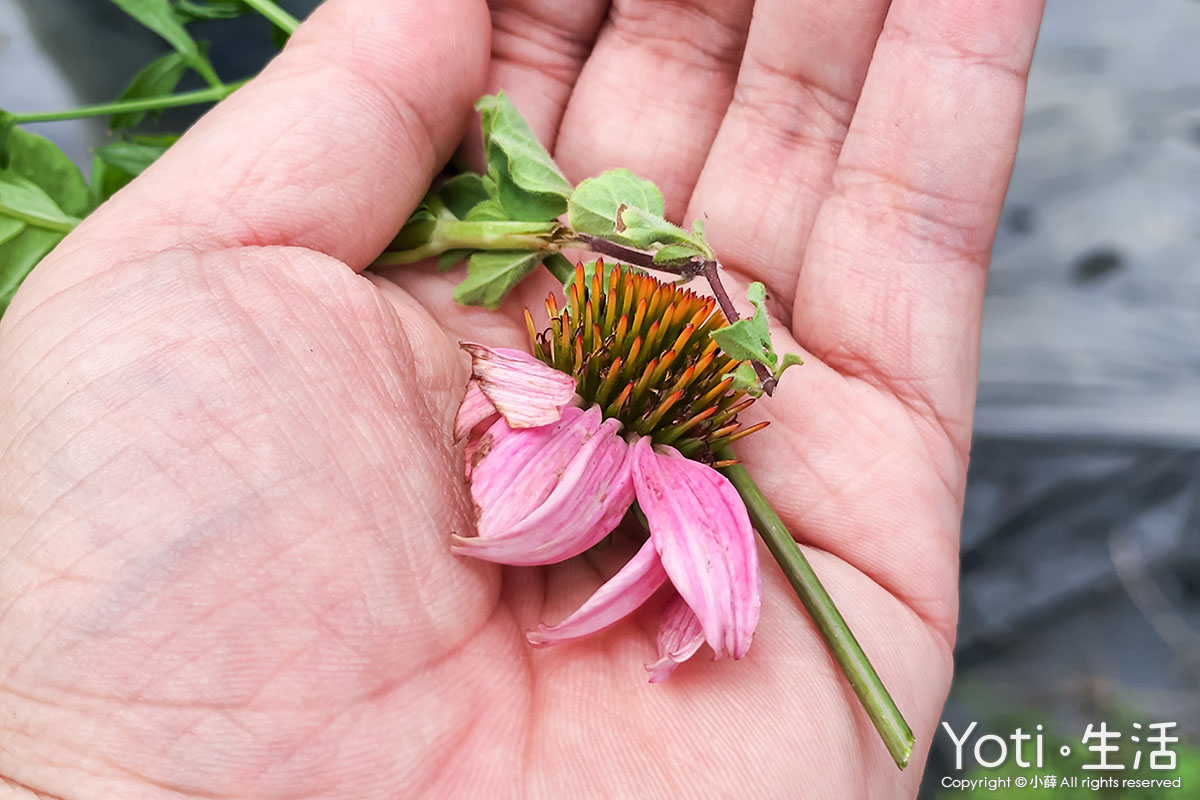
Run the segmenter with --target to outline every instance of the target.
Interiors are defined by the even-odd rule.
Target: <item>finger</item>
[[[540,142],[552,151],[568,98],[591,50],[608,6],[607,0],[590,0],[582,3],[565,0],[494,0],[491,4],[492,33],[491,62],[487,83],[488,93],[503,91],[522,112]],[[482,172],[484,166],[480,130],[472,125],[465,136],[464,156],[471,169]]]
[[[417,0],[335,0],[322,6],[297,32],[284,52],[257,78],[207,115],[144,175],[92,218],[85,227],[98,235],[114,230],[138,249],[153,251],[181,245],[212,249],[242,245],[295,245],[327,253],[358,268],[364,266],[384,247],[422,196],[431,178],[453,151],[486,72],[488,25],[484,6],[464,0],[426,4]]]
[[[1027,74],[1042,9],[1042,1],[899,0],[891,8],[833,177],[833,193],[820,209],[797,285],[793,327],[797,340],[843,374],[863,378],[894,392],[925,419],[934,420],[964,451],[969,437],[986,266],[1016,148]]]
[[[859,0],[832,4],[816,2],[797,4],[788,0],[762,0],[756,6],[734,93],[690,202],[686,219],[707,218],[707,235],[726,265],[768,285],[774,299],[789,309],[807,238],[821,202],[825,196],[887,9],[888,0]]]
[[[753,6],[749,0],[722,3],[670,2],[663,0],[626,0],[615,4],[570,98],[554,154],[569,179],[576,181],[610,168],[625,167],[656,183],[664,193],[668,217],[680,219],[732,93]]]

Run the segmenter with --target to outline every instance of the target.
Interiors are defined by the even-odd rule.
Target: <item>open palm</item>
[[[27,281],[0,329],[0,789],[65,797],[887,797],[912,795],[949,684],[956,609],[957,541],[974,395],[979,319],[989,248],[1011,166],[1040,3],[882,2],[626,2],[523,0],[480,4],[329,0],[265,74],[199,123],[160,163],[85,222]],[[918,735],[913,769],[898,772],[778,570],[765,558],[762,623],[744,661],[693,659],[662,685],[649,685],[640,665],[653,659],[654,613],[636,617],[588,641],[534,652],[522,632],[570,612],[629,555],[629,543],[547,569],[504,569],[449,554],[448,533],[471,531],[473,512],[449,429],[467,374],[458,338],[521,347],[522,327],[509,315],[453,306],[448,279],[422,267],[360,275],[397,229],[456,144],[478,93],[505,88],[573,180],[622,165],[658,183],[676,220],[702,217],[733,282],[764,280],[773,296],[777,344],[807,357],[753,413],[776,423],[739,452],[804,548]]]

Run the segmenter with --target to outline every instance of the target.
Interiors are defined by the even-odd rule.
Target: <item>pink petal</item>
[[[557,479],[547,497],[529,513],[503,530],[489,522],[485,534],[474,538],[453,537],[452,552],[496,562],[521,566],[554,563],[575,556],[596,544],[618,524],[633,500],[630,448],[618,434],[620,423],[611,419],[603,422],[598,430],[585,441],[561,471],[544,466],[540,458],[530,458],[527,469],[534,473],[522,476],[522,485],[543,486],[547,477]],[[498,493],[495,503],[520,503],[522,511],[529,499],[519,497],[517,488]],[[557,465],[566,446],[557,446],[544,455],[545,463]],[[485,459],[480,468],[497,454],[494,449]],[[599,414],[598,409],[589,409],[584,415]],[[505,512],[504,518],[518,517],[517,513]]]
[[[481,390],[477,381],[473,379],[468,382],[465,394],[457,412],[454,424],[454,441],[460,441],[472,432],[475,428],[496,415],[497,411],[485,394]]]
[[[760,614],[761,586],[756,542],[744,503],[731,483],[713,468],[682,457],[673,448],[663,447],[664,454],[656,453],[649,438],[644,436],[633,447],[633,476],[638,503],[648,519],[651,535],[669,578],[698,618],[717,659],[724,651],[739,659],[747,652]]]
[[[471,475],[471,494],[480,511],[476,531],[485,538],[507,529],[527,516],[547,499],[557,484],[561,475],[586,442],[599,431],[602,420],[600,408],[580,409],[568,406],[558,422],[536,428],[512,429],[502,417],[481,438],[488,448]]]
[[[705,641],[704,633],[698,618],[684,599],[677,594],[667,604],[663,612],[657,638],[659,657],[658,661],[645,665],[650,674],[650,682],[655,683],[665,681],[677,666],[691,657]]]
[[[539,630],[527,632],[526,637],[530,644],[538,647],[578,640],[614,624],[635,610],[661,586],[667,577],[653,544],[648,540],[635,555],[613,576],[600,587],[579,609],[555,626],[539,625]]]
[[[527,428],[550,424],[558,420],[564,407],[570,404],[575,394],[576,386],[574,377],[554,369],[523,351],[505,348],[491,348],[468,342],[460,342],[460,346],[472,356],[472,376],[486,396],[512,428]]]

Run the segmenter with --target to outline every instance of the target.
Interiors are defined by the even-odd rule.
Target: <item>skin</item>
[[[0,796],[69,797],[908,797],[914,794],[952,674],[959,527],[975,390],[979,327],[988,256],[1015,150],[1041,2],[934,0],[725,3],[526,0],[480,3],[329,0],[261,77],[210,113],[159,163],[80,226],[30,277],[0,326]],[[619,164],[658,182],[677,221],[703,216],[735,297],[755,278],[771,290],[777,347],[804,355],[774,397],[745,415],[774,422],[739,451],[805,549],[918,736],[912,767],[898,772],[766,551],[762,622],[747,658],[712,662],[707,647],[663,685],[650,686],[640,665],[653,659],[658,599],[637,616],[587,642],[532,651],[522,631],[566,616],[630,555],[631,543],[546,569],[507,569],[450,555],[448,533],[472,531],[473,513],[449,430],[467,373],[459,338],[521,347],[520,306],[541,300],[549,282],[523,289],[502,315],[452,305],[450,276],[419,267],[364,274],[457,146],[479,93],[506,88],[573,181]]]

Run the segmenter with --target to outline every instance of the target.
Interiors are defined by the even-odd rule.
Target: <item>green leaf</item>
[[[136,177],[158,159],[168,148],[170,144],[162,144],[158,138],[140,137],[130,141],[121,141],[95,148],[95,155],[106,164],[123,171],[132,177]]]
[[[545,253],[522,251],[480,251],[471,256],[466,277],[454,290],[454,301],[464,305],[476,305],[494,309],[498,307],[506,294],[537,267]]]
[[[9,133],[6,144],[7,160],[7,170],[27,179],[36,185],[67,215],[82,216],[90,210],[91,204],[87,183],[78,167],[53,143],[42,136],[14,127]]]
[[[568,221],[572,228],[579,232],[607,238],[613,236],[616,231],[619,210],[622,206],[639,208],[660,218],[664,212],[664,202],[661,193],[653,183],[643,180],[627,169],[614,169],[584,180],[571,195],[568,204]]]
[[[447,180],[442,186],[438,193],[444,203],[457,218],[461,220],[466,219],[469,212],[477,205],[489,199],[488,191],[484,185],[482,176],[474,173],[463,173]]]
[[[63,237],[65,233],[30,227],[26,227],[19,235],[0,245],[0,316],[6,310],[18,287],[28,274]]]
[[[175,14],[168,0],[111,0],[119,7],[142,24],[166,40],[195,69],[211,84],[219,85],[220,81],[210,64],[200,51],[199,46],[186,30],[180,20]]]
[[[117,100],[128,100],[170,95],[175,89],[187,68],[189,63],[182,53],[175,52],[162,57],[150,63],[135,76]],[[138,125],[144,118],[147,112],[127,112],[113,115],[110,121],[110,129],[114,131]]]
[[[422,203],[412,214],[388,246],[388,250],[413,250],[429,243],[432,236],[437,227],[437,219],[427,206]]]
[[[25,223],[21,220],[16,219],[9,217],[0,217],[0,245],[13,238],[25,228]]]
[[[71,230],[80,221],[64,213],[50,196],[37,185],[25,177],[10,170],[0,170],[0,216],[19,220],[33,227],[65,233]]]
[[[444,252],[437,257],[437,266],[438,272],[445,272],[451,269],[459,263],[468,259],[473,252],[477,252],[469,249],[452,249]]]
[[[706,243],[689,232],[667,221],[660,215],[654,214],[634,206],[629,206],[619,210],[616,226],[616,233],[620,236],[621,240],[641,249],[650,249],[657,246],[674,245],[690,248],[696,256],[706,259],[713,259],[713,253]]]
[[[227,19],[236,17],[246,13],[251,9],[240,0],[208,0],[204,2],[200,0],[175,0],[174,9],[176,16],[183,21]]]
[[[133,179],[132,175],[114,167],[108,165],[97,156],[93,156],[91,192],[93,205],[98,206],[109,198],[126,185]]]
[[[803,365],[803,360],[799,355],[792,353],[788,353],[784,355],[780,364],[774,373],[774,379],[778,382],[785,371],[792,366]]]
[[[677,267],[685,265],[698,255],[700,255],[694,247],[673,244],[664,246],[654,254],[653,263],[659,265]]]
[[[730,387],[733,392],[745,392],[755,397],[761,397],[763,392],[756,373],[750,362],[744,361],[736,367],[731,376],[733,381]]]
[[[572,188],[546,150],[536,138],[527,123],[510,101],[501,93],[480,98],[475,107],[481,114],[484,147],[490,172],[494,171],[499,198],[510,218],[523,221],[547,221],[555,219],[565,211]]]
[[[751,360],[765,363],[774,371],[778,360],[771,343],[768,327],[768,319],[765,305],[766,293],[764,285],[759,282],[754,282],[747,288],[747,297],[756,308],[753,317],[741,319],[725,327],[713,331],[710,335],[727,355],[736,360],[747,361]]]
[[[465,221],[504,221],[511,220],[504,208],[498,200],[492,199],[488,199],[474,206],[467,214],[464,218]]]

